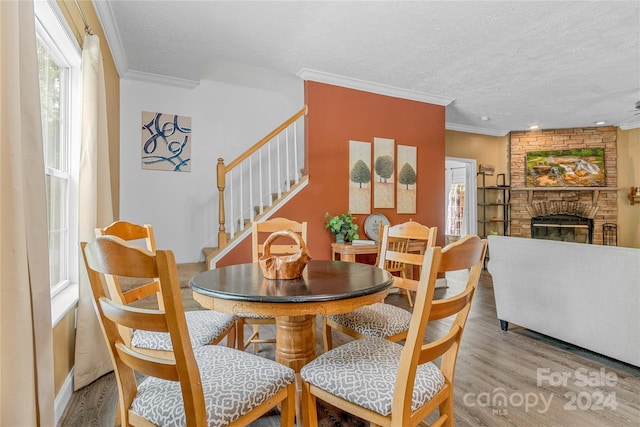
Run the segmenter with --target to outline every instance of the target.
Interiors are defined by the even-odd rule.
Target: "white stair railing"
[[[218,247],[222,248],[227,245],[228,241],[245,228],[245,219],[251,222],[267,208],[274,204],[273,193],[279,198],[291,189],[292,183],[297,184],[302,177],[300,165],[305,161],[298,156],[304,152],[304,135],[298,135],[298,130],[305,127],[296,125],[308,114],[306,105],[299,111],[226,166],[222,157],[217,160],[217,187],[219,192]],[[230,218],[225,217],[225,206],[228,207]],[[230,190],[225,193],[227,186]]]

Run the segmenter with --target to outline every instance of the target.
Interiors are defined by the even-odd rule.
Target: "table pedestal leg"
[[[316,357],[315,343],[314,338],[315,334],[313,328],[314,327],[313,316],[305,315],[306,316],[276,317],[276,339],[275,360],[299,372],[302,367]]]
[[[306,315],[304,316],[276,317],[276,339],[275,360],[293,369],[296,373],[296,413],[297,425],[302,425],[301,401],[301,379],[299,373],[301,368],[316,357],[315,329],[315,316]]]

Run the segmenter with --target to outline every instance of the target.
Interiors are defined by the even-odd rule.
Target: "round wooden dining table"
[[[349,312],[359,307],[382,301],[386,296],[393,281],[391,273],[369,264],[324,260],[310,260],[304,269],[301,277],[294,279],[266,279],[258,263],[237,264],[218,268],[200,273],[190,280],[194,299],[206,308],[229,313],[251,313],[276,317],[276,339],[275,360],[299,372],[302,367],[316,357],[315,326],[315,316]]]

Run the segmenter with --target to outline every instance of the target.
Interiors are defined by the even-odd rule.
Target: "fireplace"
[[[531,238],[582,243],[593,243],[593,219],[573,215],[557,214],[552,215],[531,217]]]
[[[598,207],[596,206],[578,202],[556,201],[544,201],[530,204],[527,208],[531,216],[531,237],[541,239],[564,241],[582,243],[593,243],[594,220]]]
[[[508,156],[508,180],[511,184],[511,191],[509,225],[509,235],[515,237],[532,238],[531,218],[554,214],[573,215],[593,220],[592,243],[596,245],[613,240],[615,243],[615,238],[604,238],[604,224],[618,224],[618,200],[620,192],[617,187],[618,171],[617,132],[615,125],[589,128],[553,129],[538,131],[513,131],[509,133]],[[604,147],[605,185],[601,187],[527,187],[527,177],[526,152],[537,151],[594,148]],[[581,204],[586,207],[585,211],[564,211],[558,204]],[[547,206],[537,206],[543,203]]]

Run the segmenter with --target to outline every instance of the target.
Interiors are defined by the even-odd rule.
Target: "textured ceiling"
[[[627,129],[640,127],[640,112],[633,107],[640,98],[640,1],[471,1],[283,1],[159,1],[95,0],[112,51],[117,44],[123,55],[115,55],[120,72],[134,71],[198,81],[203,70],[216,61],[225,61],[270,69],[294,75],[304,68],[454,101],[446,106],[447,128],[496,135],[537,125],[544,129],[591,127],[598,120]]]

